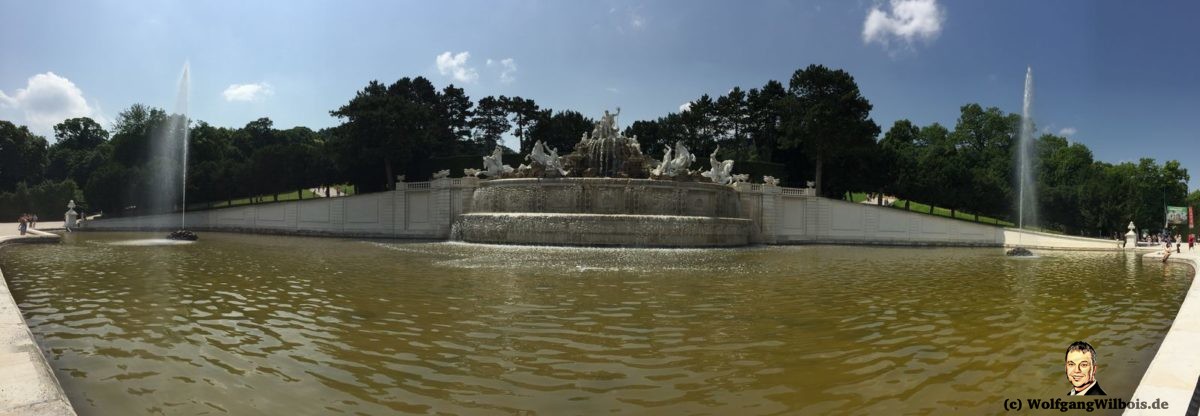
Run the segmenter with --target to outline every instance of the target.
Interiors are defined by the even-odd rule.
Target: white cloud
[[[88,103],[80,89],[71,81],[52,72],[41,73],[28,78],[25,88],[18,89],[10,96],[0,90],[0,110],[14,111],[24,116],[23,124],[27,125],[32,131],[40,135],[51,136],[53,132],[53,126],[68,118],[81,117],[90,117],[101,123],[106,121],[98,109]]]
[[[1059,130],[1058,135],[1061,136],[1067,137],[1075,135],[1078,132],[1076,128],[1072,127],[1067,127]]]
[[[865,45],[876,41],[886,47],[894,40],[899,40],[910,46],[917,39],[932,41],[940,34],[945,17],[944,13],[935,0],[889,0],[891,11],[884,10],[879,7],[872,7],[865,20],[862,34]]]
[[[678,108],[680,113],[684,112],[689,111],[691,106],[692,106],[692,102],[688,101],[680,105]]]
[[[500,61],[502,69],[500,76],[500,81],[504,83],[510,83],[515,81],[515,72],[517,71],[517,67],[514,60],[511,58],[507,58]]]
[[[466,66],[471,53],[466,51],[454,54],[448,51],[437,56],[436,59],[437,68],[441,75],[451,75],[455,80],[465,83],[474,83],[478,78],[478,73],[474,68]]]
[[[609,9],[610,20],[617,33],[622,34],[629,32],[637,32],[646,28],[650,20],[642,12],[643,6],[636,7],[627,7],[620,9],[614,7]]]
[[[640,14],[635,11],[631,11],[629,17],[631,26],[636,29],[640,29],[644,27],[646,23],[645,18]]]
[[[232,102],[235,101],[255,101],[260,100],[266,96],[273,95],[274,92],[270,84],[263,82],[258,83],[244,84],[232,84],[224,90],[222,94],[226,101]]]
[[[516,79],[514,73],[518,70],[514,59],[510,58],[506,58],[499,61],[496,61],[492,59],[487,59],[485,64],[489,67],[499,66],[501,68],[500,77],[500,81],[503,83],[513,83]]]

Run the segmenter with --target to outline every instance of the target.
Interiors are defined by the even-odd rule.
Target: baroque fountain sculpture
[[[681,141],[665,149],[661,161],[643,154],[637,138],[624,136],[617,127],[616,114],[606,111],[590,132],[584,132],[572,153],[560,157],[557,150],[537,141],[525,159],[530,163],[516,168],[502,164],[502,147],[497,146],[490,155],[483,157],[483,170],[465,169],[464,174],[486,178],[473,193],[467,214],[461,215],[455,225],[458,235],[466,242],[517,244],[648,246],[655,247],[735,246],[748,244],[752,221],[742,217],[738,193],[730,185],[735,179],[732,160],[718,161],[715,150],[710,156],[710,169],[701,173],[688,168],[697,160]]]

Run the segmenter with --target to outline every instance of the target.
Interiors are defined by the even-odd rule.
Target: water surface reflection
[[[1000,249],[918,249],[837,247],[772,247],[726,250],[644,250],[508,247],[447,243],[407,243],[206,233],[197,244],[169,246],[119,245],[148,234],[81,233],[68,235],[62,245],[5,247],[0,258],[14,295],[80,414],[228,413],[233,414],[396,413],[509,414],[530,411],[542,414],[733,414],[996,413],[1005,397],[1060,397],[1067,389],[1061,361],[1064,348],[1077,338],[1092,341],[1100,351],[1100,380],[1111,395],[1129,398],[1174,316],[1192,274],[1188,267],[1140,261],[1120,253],[1046,253],[1032,262],[1007,260]]]

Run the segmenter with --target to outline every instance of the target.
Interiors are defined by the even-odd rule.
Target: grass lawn
[[[263,195],[253,198],[263,203],[275,202],[277,197],[277,201],[289,201],[301,199],[301,194],[305,200],[310,199],[323,198],[323,196],[315,193],[310,190],[306,189],[299,192],[291,192],[272,195]],[[230,201],[223,201],[211,203],[207,208],[216,208],[247,205],[252,204],[252,198],[243,198]],[[329,188],[339,190],[346,196],[354,195],[356,191],[354,185],[336,185]],[[190,209],[196,209],[195,207]]]
[[[907,201],[909,204],[909,211],[918,213],[935,215],[945,217],[951,217],[951,209],[934,206],[931,213],[929,205],[911,201]],[[1016,226],[1013,223],[984,216],[978,216],[978,223],[993,224],[1003,226]],[[953,218],[975,222],[976,220],[974,214],[968,213],[961,211],[956,211]],[[851,193],[849,199],[851,202],[860,203],[868,198],[866,193]],[[904,209],[906,200],[898,199],[892,205],[893,208]]]

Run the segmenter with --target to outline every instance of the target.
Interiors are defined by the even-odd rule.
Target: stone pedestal
[[[1125,249],[1132,249],[1136,248],[1137,244],[1137,235],[1135,231],[1136,228],[1132,220],[1128,226],[1129,231],[1125,235]]]
[[[68,211],[66,211],[64,219],[64,228],[69,231],[76,226],[77,214],[74,209],[76,206],[73,200],[70,200],[68,204]]]

